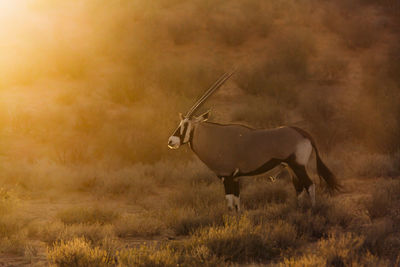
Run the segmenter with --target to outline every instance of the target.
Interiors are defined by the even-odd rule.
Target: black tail
[[[317,172],[321,180],[321,177],[327,184],[329,192],[332,193],[335,191],[340,191],[342,187],[338,181],[337,180],[335,176],[330,170],[323,162],[320,157],[319,154],[318,150],[314,141],[310,134],[303,130],[299,128],[295,127],[290,127],[292,128],[298,132],[303,136],[308,139],[309,139],[315,151],[316,157]]]
[[[316,160],[317,170],[319,177],[324,179],[327,184],[329,192],[332,193],[335,191],[340,191],[342,187],[337,180],[335,176],[330,170],[323,162],[320,157],[317,149],[315,145],[313,145],[316,155]]]

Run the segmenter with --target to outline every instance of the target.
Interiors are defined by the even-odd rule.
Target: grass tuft
[[[70,208],[65,210],[58,213],[57,216],[63,223],[68,224],[96,224],[94,223],[102,224],[106,224],[111,223],[117,219],[120,216],[118,212],[114,210],[104,209],[97,207],[93,208],[81,207]]]
[[[75,238],[67,242],[62,241],[57,243],[52,247],[47,249],[47,257],[50,262],[59,266],[108,266],[116,264],[115,257],[111,255],[105,250],[98,247],[91,247],[89,242],[82,238]]]

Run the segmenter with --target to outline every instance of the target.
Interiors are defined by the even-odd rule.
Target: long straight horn
[[[234,71],[231,71],[233,72],[223,74],[219,79],[214,82],[214,83],[191,108],[186,115],[186,117],[190,117],[205,101],[208,98],[219,88],[224,84],[226,80],[230,78],[234,73]]]
[[[187,113],[186,116],[187,117],[193,114],[193,112],[197,109],[198,105],[200,105],[211,92],[224,80],[228,74],[229,73],[225,73],[212,84],[209,88],[196,102]]]

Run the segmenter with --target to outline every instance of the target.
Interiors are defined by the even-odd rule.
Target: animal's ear
[[[209,109],[208,111],[202,114],[195,119],[200,122],[207,121],[209,117],[210,111]]]
[[[184,118],[183,114],[181,113],[179,113],[179,116],[180,120],[183,120]]]

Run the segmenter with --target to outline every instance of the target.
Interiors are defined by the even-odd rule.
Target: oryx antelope
[[[226,125],[208,122],[209,111],[199,116],[194,116],[195,112],[233,73],[226,73],[214,83],[183,117],[180,113],[180,123],[175,131],[168,141],[168,147],[174,150],[184,144],[189,144],[194,153],[223,181],[228,207],[232,209],[240,210],[240,199],[239,182],[237,177],[257,175],[268,171],[281,164],[287,166],[294,175],[293,183],[298,196],[305,189],[311,199],[312,205],[315,205],[315,185],[307,174],[306,167],[313,149],[315,150],[317,170],[319,177],[324,179],[331,191],[339,189],[339,185],[335,177],[321,159],[314,141],[308,133],[300,128],[287,126],[271,129],[254,129],[238,124],[230,124]]]

